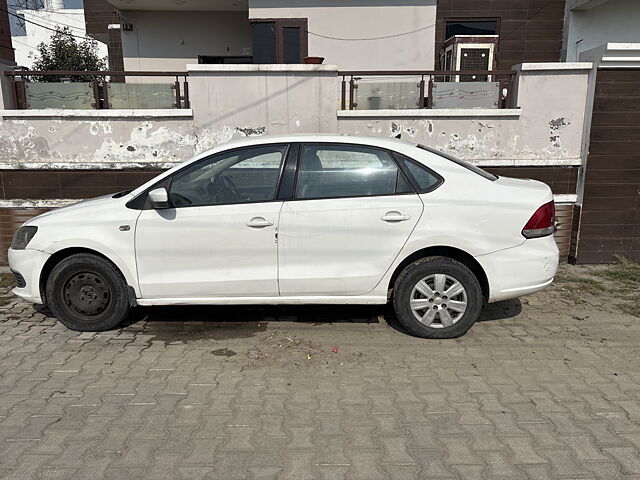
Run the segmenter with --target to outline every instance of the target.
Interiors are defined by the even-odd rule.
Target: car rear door
[[[293,190],[293,199],[285,201],[280,216],[278,236],[279,289],[282,296],[316,295],[363,295],[373,290],[402,248],[422,215],[423,203],[407,181],[390,152],[382,149],[359,145],[324,143],[302,144],[299,157],[296,180]]]

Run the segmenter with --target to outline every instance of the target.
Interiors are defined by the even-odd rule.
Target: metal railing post
[[[424,76],[423,74],[419,83],[419,109],[424,109],[425,105],[425,81]]]
[[[91,82],[93,91],[94,98],[94,102],[92,106],[96,109],[100,109],[101,108],[100,103],[100,99],[98,82],[96,77],[93,78],[95,79]]]
[[[341,99],[341,110],[346,110],[346,78],[344,75],[342,78]]]
[[[14,104],[16,109],[26,109],[28,108],[26,96],[26,86],[24,80],[15,80],[11,83],[13,83],[13,96]]]
[[[182,108],[181,105],[180,83],[177,76],[174,84],[176,103],[176,108],[178,109]]]
[[[429,109],[433,109],[433,76],[429,75],[428,87],[427,108]]]
[[[350,79],[349,94],[349,110],[354,110],[355,106],[356,106],[354,102],[355,88],[355,81],[353,76],[352,75]]]
[[[184,108],[190,108],[189,90],[189,86],[187,78],[187,76],[185,76],[183,81],[184,95]]]
[[[102,108],[106,109],[110,109],[111,106],[109,100],[109,83],[106,79],[106,76],[102,83],[103,91],[103,103]]]

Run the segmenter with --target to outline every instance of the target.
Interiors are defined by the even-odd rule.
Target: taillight
[[[526,238],[534,238],[547,236],[553,234],[555,231],[555,206],[553,201],[552,201],[541,206],[531,217],[522,230],[522,235]]]

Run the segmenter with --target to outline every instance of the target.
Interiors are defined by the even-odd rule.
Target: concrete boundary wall
[[[580,166],[583,160],[582,144],[590,64],[586,63],[519,64],[515,84],[516,108],[508,110],[450,110],[338,111],[340,82],[335,65],[189,65],[190,110],[156,111],[0,110],[0,165],[7,167],[103,169],[105,165],[151,167],[179,162],[216,145],[243,137],[270,134],[319,132],[392,136],[423,143],[484,166]]]

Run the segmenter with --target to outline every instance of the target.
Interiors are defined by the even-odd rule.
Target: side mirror
[[[148,197],[151,203],[152,208],[157,209],[165,209],[169,208],[168,193],[165,188],[157,188],[152,190],[148,193]]]

